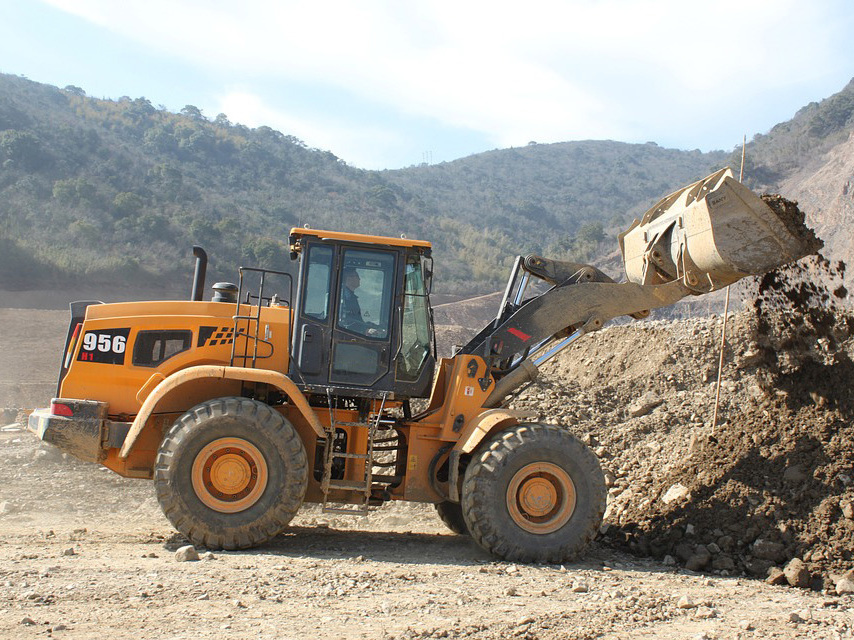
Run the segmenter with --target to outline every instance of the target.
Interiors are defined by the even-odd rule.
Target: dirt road
[[[196,562],[177,562],[173,551],[182,544],[158,509],[150,483],[122,479],[93,465],[74,462],[39,444],[28,433],[6,429],[0,436],[0,637],[115,638],[431,638],[621,638],[852,637],[852,598],[768,585],[758,580],[704,576],[628,556],[596,544],[580,562],[562,566],[526,566],[494,561],[467,538],[448,533],[429,507],[394,505],[380,510],[365,520],[329,520],[310,507],[298,516],[292,529],[268,546],[248,552],[217,552]]]
[[[184,544],[161,514],[150,482],[122,479],[105,470],[69,459],[13,425],[0,431],[0,637],[113,638],[471,638],[495,640],[509,638],[854,638],[854,600],[850,594],[836,595],[830,582],[816,590],[774,586],[735,570],[694,573],[666,558],[664,562],[619,551],[610,535],[597,542],[579,562],[560,566],[527,566],[495,561],[467,538],[450,534],[429,506],[389,505],[363,519],[329,518],[310,506],[301,511],[290,530],[270,545],[247,552],[216,552],[195,562],[177,562],[174,551]],[[661,481],[645,482],[640,472],[663,477],[684,461],[692,430],[703,430],[701,408],[707,407],[710,385],[703,356],[714,341],[715,321],[616,328],[571,350],[522,401],[543,406],[543,414],[605,443],[604,465],[613,469],[611,531],[626,531],[628,506],[656,500]],[[3,310],[5,322],[21,327],[20,340],[5,351],[1,384],[23,396],[23,381],[50,397],[58,337],[48,337],[57,327],[64,332],[65,312]],[[626,399],[652,392],[661,394],[659,405],[635,418]],[[729,391],[727,409],[749,399],[751,378],[743,376]],[[645,366],[624,367],[619,358],[637,349]],[[26,326],[38,326],[44,337],[24,339]],[[634,500],[624,490],[638,488]],[[600,375],[610,376],[604,387]]]

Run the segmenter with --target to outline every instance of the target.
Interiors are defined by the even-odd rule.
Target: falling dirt
[[[809,587],[822,588],[851,567],[854,550],[854,415],[854,365],[844,346],[854,333],[854,316],[842,304],[846,292],[839,285],[846,267],[842,262],[832,264],[822,256],[813,256],[799,263],[776,270],[757,280],[751,316],[744,318],[748,340],[741,363],[742,375],[753,380],[752,398],[735,406],[724,424],[697,430],[683,464],[653,481],[643,494],[653,499],[630,504],[622,513],[619,526],[609,528],[606,538],[615,546],[681,564],[693,569],[729,574],[745,572],[763,579],[773,567],[780,568],[796,557],[806,564]],[[659,498],[674,486],[684,487],[688,499],[665,502]]]
[[[799,209],[798,203],[787,199],[777,194],[764,194],[760,197],[774,212],[778,218],[794,236],[801,240],[807,250],[805,254],[813,254],[818,252],[824,245],[823,241],[818,238],[813,230],[806,225],[805,213]]]

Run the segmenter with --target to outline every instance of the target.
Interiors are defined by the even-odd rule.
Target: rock
[[[589,587],[586,583],[582,582],[573,582],[571,589],[572,592],[577,593],[586,593],[589,591]]]
[[[713,608],[705,606],[702,606],[697,608],[694,614],[694,618],[705,619],[711,619],[717,617],[717,611]]]
[[[707,550],[713,555],[721,553],[721,548],[714,542],[707,545],[706,546]]]
[[[752,546],[752,555],[756,558],[767,560],[774,562],[779,562],[783,560],[785,548],[783,544],[777,543],[762,539],[757,539]]]
[[[741,630],[748,631],[753,630],[754,626],[753,623],[746,619],[743,619],[738,621],[738,626]]]
[[[675,547],[674,552],[679,559],[683,562],[687,562],[690,557],[694,554],[694,549],[691,544],[685,543],[681,543]]]
[[[216,560],[217,558],[212,552],[208,551],[201,555],[201,560],[206,561]]]
[[[30,626],[36,625],[36,623],[32,618],[28,617],[24,617],[20,622],[21,625]]]
[[[801,469],[798,465],[794,465],[787,468],[784,472],[783,477],[785,481],[794,483],[798,483],[802,482],[806,479],[806,475]]]
[[[662,564],[666,566],[673,566],[676,564],[676,560],[673,556],[669,555],[665,555],[662,561]]]
[[[837,595],[849,594],[854,593],[854,569],[853,569],[840,576],[832,576],[835,582],[835,591]]]
[[[790,613],[789,617],[789,621],[795,623],[803,623],[812,620],[812,612],[808,609],[801,609],[803,610],[794,611]]]
[[[652,392],[648,392],[631,403],[628,408],[630,416],[634,418],[641,417],[648,414],[663,403],[662,399]]]
[[[14,512],[14,506],[8,501],[0,502],[0,516],[8,515]]]
[[[687,595],[683,595],[678,601],[676,606],[680,609],[691,609],[696,607],[696,605],[691,598]]]
[[[185,545],[175,551],[175,561],[180,562],[197,561],[200,559],[197,551],[193,545]]]
[[[775,566],[768,569],[767,578],[766,576],[765,582],[772,585],[782,585],[787,584],[787,579],[785,573],[778,567]]]
[[[73,556],[77,555],[75,549],[72,547],[64,550],[61,554],[63,556]]]
[[[774,565],[774,561],[756,558],[749,558],[744,561],[746,570],[749,574],[760,578],[768,575],[768,570]]]
[[[735,563],[734,559],[730,556],[726,554],[720,554],[713,559],[712,566],[715,570],[723,570],[731,572],[735,569]]]
[[[68,627],[64,624],[60,623],[61,624],[58,624],[53,627],[53,631],[62,631],[67,630]]]
[[[686,499],[690,497],[690,492],[687,487],[686,487],[680,483],[675,484],[670,486],[661,499],[665,504]]]
[[[517,592],[516,588],[511,586],[511,587],[506,588],[504,591],[504,595],[507,596],[516,596]]]
[[[686,569],[693,571],[699,571],[706,567],[711,559],[711,555],[706,548],[701,545],[697,547],[697,551],[689,558],[685,565]]]
[[[849,520],[854,519],[854,503],[846,502],[841,505],[842,515]],[[2,505],[0,505],[0,513],[2,513]]]
[[[793,558],[788,562],[783,571],[788,584],[794,587],[806,588],[810,585],[812,577],[804,562],[798,558]]]

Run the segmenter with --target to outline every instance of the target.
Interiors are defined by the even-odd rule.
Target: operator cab
[[[291,259],[299,260],[298,288],[294,308],[293,341],[289,369],[290,378],[306,392],[326,394],[330,388],[337,396],[378,397],[389,394],[398,399],[429,396],[435,363],[435,353],[429,295],[432,272],[431,244],[423,241],[298,228],[290,232]]]

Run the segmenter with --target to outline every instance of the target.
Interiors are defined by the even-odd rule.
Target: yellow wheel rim
[[[559,530],[571,517],[576,507],[576,491],[573,481],[563,469],[552,463],[532,463],[519,470],[512,478],[506,493],[506,502],[510,516],[517,525],[526,531],[537,534],[548,534]]]
[[[221,513],[235,513],[247,509],[257,502],[265,490],[268,480],[268,470],[266,461],[260,451],[251,443],[241,438],[228,437],[215,440],[208,444],[197,455],[192,466],[192,485],[197,497],[208,507]]]

